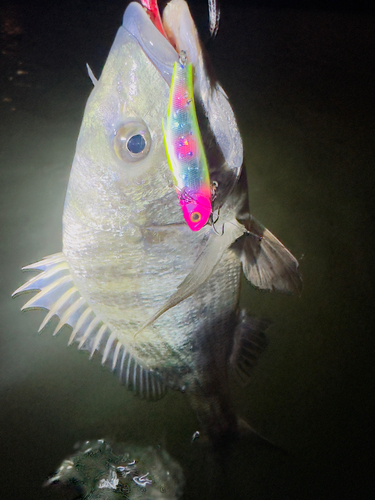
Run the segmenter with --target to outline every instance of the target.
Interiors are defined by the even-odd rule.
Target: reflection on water
[[[70,457],[64,460],[54,476],[47,481],[47,485],[63,486],[68,490],[75,490],[80,498],[86,498],[90,500],[118,500],[123,499],[134,500],[142,498],[153,499],[178,500],[182,494],[184,483],[184,478],[182,470],[178,463],[172,459],[166,451],[159,448],[114,444],[104,440],[92,440],[76,446],[76,452]]]
[[[198,425],[182,394],[169,394],[157,404],[139,401],[130,394],[95,360],[88,364],[85,354],[66,347],[68,332],[55,339],[47,332],[40,337],[36,333],[44,313],[19,314],[19,302],[10,300],[11,293],[23,282],[19,267],[61,250],[61,216],[69,170],[85,103],[92,86],[84,68],[87,61],[98,76],[124,11],[124,1],[37,2],[14,2],[14,25],[22,28],[23,34],[1,34],[2,49],[0,91],[0,195],[2,284],[0,291],[0,427],[2,448],[0,474],[2,498],[43,499],[55,497],[40,486],[64,456],[71,454],[70,445],[85,436],[109,435],[117,441],[156,446],[163,437],[167,449],[177,457],[186,477],[184,499],[347,498],[373,498],[372,460],[374,367],[372,314],[374,293],[372,236],[374,168],[374,18],[332,13],[235,8],[235,2],[222,2],[222,17],[217,40],[209,46],[215,69],[234,106],[244,141],[250,185],[250,198],[253,214],[282,240],[301,261],[304,289],[301,298],[259,293],[244,285],[243,301],[252,314],[272,320],[267,351],[263,355],[246,390],[233,386],[241,416],[266,437],[290,453],[290,457],[240,443],[232,456],[222,458],[222,468],[215,471],[198,443],[189,443]],[[29,74],[16,75],[20,68]]]

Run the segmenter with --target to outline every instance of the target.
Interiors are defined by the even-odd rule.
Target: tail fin
[[[280,451],[284,454],[288,454],[285,450],[274,443],[260,434],[255,430],[242,418],[238,418],[238,425],[240,437],[241,439],[246,438],[251,444],[264,446],[270,449]]]
[[[248,316],[244,310],[239,313],[235,330],[232,334],[233,342],[231,350],[218,366],[214,363],[202,363],[198,372],[199,376],[195,379],[194,383],[186,393],[190,403],[201,425],[202,437],[207,436],[214,450],[218,452],[230,449],[238,440],[241,436],[246,435],[253,438],[254,442],[267,441],[258,434],[247,424],[242,420],[238,419],[230,394],[229,383],[229,371],[233,370],[239,377],[242,382],[246,383],[254,366],[267,344],[265,331],[269,325],[269,321]]]

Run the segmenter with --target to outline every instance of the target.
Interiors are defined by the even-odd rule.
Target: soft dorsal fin
[[[242,310],[240,314],[240,319],[235,331],[233,349],[230,358],[230,365],[235,371],[242,383],[246,384],[249,380],[253,368],[256,364],[259,357],[267,346],[267,340],[265,334],[265,330],[271,325],[270,321],[249,316]]]
[[[191,271],[178,287],[176,292],[172,295],[162,307],[144,323],[135,335],[139,333],[156,321],[164,313],[195,293],[202,284],[206,282],[213,272],[215,267],[221,259],[225,251],[232,245],[235,240],[241,236],[246,229],[238,223],[227,223],[225,227],[222,235],[218,235],[211,229],[206,242],[201,252],[197,258]]]
[[[48,257],[39,262],[25,267],[26,270],[40,270],[39,274],[32,278],[14,292],[13,296],[26,292],[39,291],[21,309],[43,308],[49,310],[39,329],[41,331],[55,315],[60,319],[53,333],[55,336],[64,325],[69,325],[72,329],[68,344],[78,341],[78,348],[89,351],[91,358],[96,350],[102,354],[102,364],[106,365],[113,371],[118,373],[122,383],[142,398],[153,400],[160,399],[167,392],[160,373],[141,366],[128,351],[125,346],[110,329],[96,314],[80,294],[74,283],[70,270],[63,253],[59,253]]]

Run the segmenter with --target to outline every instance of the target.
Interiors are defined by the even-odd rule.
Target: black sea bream
[[[63,251],[24,268],[42,271],[14,293],[40,290],[23,308],[45,308],[49,310],[41,328],[55,315],[60,319],[54,334],[65,324],[73,329],[68,343],[78,342],[78,347],[89,351],[91,356],[99,350],[103,362],[119,373],[123,383],[144,398],[159,399],[169,387],[182,390],[189,396],[204,430],[215,443],[238,433],[238,423],[228,390],[228,377],[231,369],[237,370],[244,378],[265,345],[264,331],[268,323],[252,318],[239,309],[240,272],[256,287],[291,292],[299,290],[301,283],[296,259],[273,235],[250,217],[241,139],[232,109],[221,86],[209,77],[194,23],[184,0],[172,0],[163,10],[164,37],[141,4],[131,3],[127,8],[102,73],[87,102],[68,185],[63,217]],[[191,231],[184,220],[168,163],[163,140],[162,121],[166,118],[173,66],[183,49],[193,64],[195,101],[213,189],[213,221],[198,231]]]

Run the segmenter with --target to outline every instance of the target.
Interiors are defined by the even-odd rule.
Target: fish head
[[[167,113],[169,86],[163,75],[163,70],[154,65],[152,58],[158,59],[161,64],[172,67],[178,55],[171,45],[155,27],[140,4],[131,3],[125,11],[122,25],[119,29],[102,72],[88,100],[78,140],[65,204],[64,227],[69,227],[71,217],[94,229],[114,232],[138,227],[144,223],[142,215],[147,207],[159,202],[164,205],[166,220],[176,222],[181,220],[177,197],[173,195],[173,183],[165,152],[161,120]],[[147,44],[148,52],[143,49]]]
[[[199,37],[185,0],[172,0],[166,7],[163,14],[163,23],[168,36],[163,36],[140,4],[133,2],[128,6],[102,72],[88,100],[78,140],[66,199],[64,215],[64,240],[68,238],[65,229],[72,226],[72,219],[92,229],[124,233],[140,238],[140,228],[155,224],[183,224],[184,220],[177,195],[173,188],[173,179],[169,168],[163,140],[162,121],[167,115],[170,86],[174,63],[178,60],[178,53],[183,47],[194,64],[196,76],[195,92],[203,110],[202,129],[209,131],[212,137],[207,140],[212,145],[209,157],[216,156],[218,151],[222,161],[210,164],[210,175],[219,186],[217,200],[221,205],[238,176],[242,162],[242,144],[238,155],[239,133],[229,104],[220,87],[214,87],[205,69]],[[228,116],[233,117],[232,123],[228,122]]]

